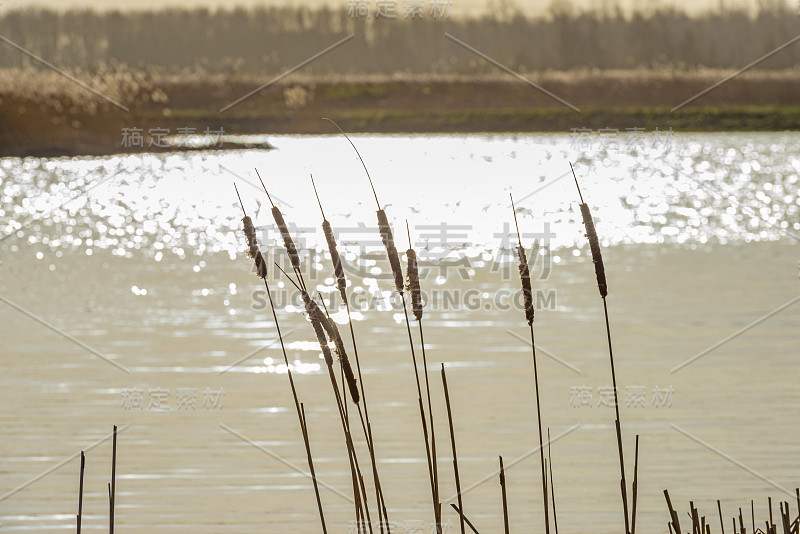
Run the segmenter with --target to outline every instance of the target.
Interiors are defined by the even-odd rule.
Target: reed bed
[[[798,534],[800,530],[800,488],[795,489],[797,516],[792,511],[789,501],[779,501],[778,509],[780,516],[778,524],[774,522],[772,497],[767,497],[767,516],[764,520],[764,528],[755,526],[761,522],[756,520],[755,501],[751,499],[751,531],[746,528],[744,514],[742,508],[738,506],[738,513],[730,517],[734,534],[791,534]],[[711,516],[702,515],[697,507],[690,500],[688,515],[691,521],[691,534],[712,534]],[[684,534],[680,522],[680,515],[674,508],[669,492],[665,489],[664,494],[670,517],[668,524],[668,530],[673,534]],[[725,533],[724,518],[721,501],[717,500],[717,509],[721,534]]]
[[[276,268],[301,294],[305,313],[325,362],[344,436],[353,488],[354,514],[359,533],[373,532],[371,511],[375,509],[381,532],[391,532],[387,505],[378,471],[378,463],[347,289],[348,283],[333,227],[327,218],[313,176],[311,182],[322,219],[322,228],[330,255],[335,284],[347,312],[355,368],[348,357],[351,351],[332,318],[323,299],[313,296],[304,281],[299,251],[295,245],[283,213],[273,204],[263,180],[258,176],[272,206],[271,212],[280,233],[294,276],[275,263]],[[335,123],[357,154],[366,173],[377,208],[378,228],[390,268],[392,282],[402,302],[413,367],[429,480],[436,532],[442,533],[442,505],[440,493],[434,419],[423,327],[424,309],[419,261],[406,220],[409,246],[405,253],[406,269],[404,273],[387,214],[382,207],[365,163],[352,141]],[[545,534],[550,533],[550,516],[557,534],[558,526],[552,444],[549,426],[545,444],[542,404],[534,329],[535,315],[531,269],[521,235],[516,207],[512,196],[511,201],[517,237],[516,251],[525,319],[530,331],[541,474],[542,504]],[[636,434],[630,513],[611,332],[607,302],[608,286],[599,238],[588,204],[584,200],[573,168],[573,174],[580,198],[580,211],[591,251],[597,285],[602,300],[615,399],[615,423],[620,469],[620,490],[625,522],[625,534],[635,534],[638,504],[639,436]],[[299,399],[267,279],[267,265],[256,238],[255,226],[242,207],[244,216],[242,220],[249,255],[253,261],[257,275],[264,281],[281,345],[303,438],[315,492],[322,529],[326,533],[326,525],[311,453],[304,405]],[[454,423],[454,413],[445,364],[441,363],[440,368],[450,441],[457,503],[448,503],[457,515],[461,534],[479,531],[465,512]],[[797,493],[798,516],[793,518],[788,501],[778,502],[779,520],[774,522],[771,499],[765,529],[756,528],[754,504],[751,500],[751,534],[800,534],[800,489]],[[357,411],[364,440],[369,451],[375,494],[372,503],[359,463],[349,419],[348,402],[352,402]],[[512,518],[509,513],[505,465],[500,454],[499,482],[501,489],[504,532],[510,533]],[[711,523],[691,502],[690,506],[691,534],[711,534]],[[423,392],[411,320],[412,315],[418,324],[425,388]],[[679,516],[665,490],[670,519],[668,527],[672,534],[682,534]],[[732,518],[734,534],[748,534],[741,507],[737,516]],[[722,506],[719,500],[717,504],[721,534],[725,534]],[[335,358],[340,363],[341,390],[334,370]],[[113,526],[113,470],[109,490]]]

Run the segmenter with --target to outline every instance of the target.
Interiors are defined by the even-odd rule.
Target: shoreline
[[[207,146],[204,150],[240,148],[236,140],[228,144],[231,135],[333,134],[332,125],[320,119],[329,116],[350,133],[511,133],[558,132],[566,134],[602,130],[606,133],[669,131],[678,132],[786,131],[800,129],[800,93],[795,92],[800,73],[745,73],[685,105],[667,100],[665,95],[682,95],[670,100],[687,101],[720,79],[724,72],[683,73],[602,71],[597,73],[546,73],[529,75],[560,100],[514,79],[447,76],[313,78],[299,76],[277,83],[243,99],[261,85],[256,77],[223,78],[212,76],[188,79],[167,76],[152,78],[131,90],[109,85],[109,98],[94,95],[77,86],[63,82],[48,94],[29,94],[22,89],[31,83],[46,85],[59,75],[51,72],[23,73],[19,83],[0,93],[0,156],[50,157],[189,150],[193,147],[174,147],[157,141],[187,133],[226,136],[223,146]],[[125,135],[138,130],[138,144],[125,144]]]

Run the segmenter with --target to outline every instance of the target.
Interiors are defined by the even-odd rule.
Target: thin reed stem
[[[639,443],[639,435],[637,434],[635,438],[635,446],[634,469],[632,490],[633,494],[632,500],[631,521],[631,534],[635,534],[637,509],[638,495],[638,487]]]
[[[117,433],[117,425],[113,425],[112,452],[112,471],[110,491],[110,505],[109,530],[110,534],[113,534],[115,521],[115,490],[116,468]]]
[[[459,509],[463,511],[463,504],[462,499],[460,479],[458,467],[458,458],[454,430],[451,406],[444,363],[441,363],[441,373],[447,410],[450,434],[453,456],[454,475],[457,494],[458,505]],[[461,534],[465,534],[465,529],[464,514],[460,514],[460,526]]]
[[[547,428],[548,450],[549,467],[550,477],[550,494],[552,503],[553,511],[553,519],[555,534],[558,534],[558,529],[556,507],[556,501],[554,487],[553,465],[552,458],[552,444],[550,436],[550,427]]]
[[[621,424],[619,412],[619,405],[612,344],[609,319],[606,297],[602,297],[603,304],[608,346],[612,377],[612,386],[614,391],[614,395],[616,419],[615,423],[620,466],[621,478],[620,484],[624,515],[626,532],[630,532],[629,525],[628,508],[625,469],[623,446],[621,432]]]
[[[423,368],[425,381],[428,409],[429,426],[430,430],[431,456],[432,471],[433,475],[434,500],[437,510],[437,532],[441,532],[441,513],[440,509],[438,471],[437,460],[437,454],[434,419],[430,391],[425,347],[422,323],[421,317],[418,321],[420,339],[420,343],[422,350]]]
[[[85,456],[84,451],[81,451],[80,471],[79,486],[79,498],[77,520],[77,534],[81,533],[82,514],[83,496],[84,474],[85,464]]]
[[[724,534],[724,523],[723,516],[721,508],[721,501],[717,499],[718,510],[720,522],[721,532],[721,534]]]
[[[319,513],[323,532],[325,534],[327,533],[322,504],[321,502],[316,474],[313,462],[308,434],[307,423],[303,403],[298,403],[298,414],[300,418],[301,430],[307,455],[309,469],[311,474]]]
[[[504,530],[505,534],[509,534],[509,521],[507,500],[506,487],[506,481],[503,460],[502,456],[499,456],[500,470],[499,476],[501,489],[504,523]]]

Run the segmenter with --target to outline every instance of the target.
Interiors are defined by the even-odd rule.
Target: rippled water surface
[[[424,330],[439,449],[443,502],[455,502],[450,447],[439,368],[447,364],[466,513],[482,532],[500,532],[502,525],[497,455],[506,462],[513,531],[541,530],[541,494],[529,332],[518,304],[518,275],[509,248],[515,244],[509,194],[514,194],[524,244],[550,245],[530,250],[539,307],[535,322],[544,423],[550,427],[559,530],[621,532],[622,527],[613,409],[607,406],[610,377],[603,315],[568,162],[573,160],[584,197],[592,209],[604,249],[629,483],[632,471],[634,436],[640,434],[639,532],[666,532],[665,487],[683,510],[690,499],[711,517],[720,498],[727,515],[755,498],[757,515],[767,516],[766,495],[786,501],[799,483],[798,446],[800,275],[799,134],[762,133],[628,136],[621,133],[612,140],[558,135],[354,136],[395,230],[398,249],[408,248],[405,220],[421,260],[426,306]],[[390,518],[400,533],[432,518],[409,341],[376,230],[375,203],[364,169],[342,137],[269,137],[277,149],[130,155],[88,158],[0,159],[0,383],[4,409],[0,417],[0,520],[3,531],[74,529],[80,450],[86,450],[84,529],[107,529],[111,425],[119,424],[116,514],[118,529],[133,532],[320,532],[313,491],[305,472],[305,454],[272,314],[244,249],[235,182],[256,225],[268,260],[287,265],[255,167],[298,238],[306,283],[323,296],[348,339],[347,317],[335,290],[309,175],[313,173],[322,204],[343,248],[363,377]],[[348,532],[352,511],[349,471],[328,375],[295,290],[272,268],[269,277],[290,362],[305,409],[329,532]],[[446,505],[452,533],[458,519]]]

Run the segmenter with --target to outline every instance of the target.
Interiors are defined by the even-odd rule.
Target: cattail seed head
[[[596,275],[598,287],[601,297],[605,298],[608,293],[607,288],[607,284],[601,250],[599,244],[599,240],[591,214],[589,207],[586,203],[581,203],[580,207],[584,225],[586,230],[586,237],[588,238]]]
[[[385,211],[381,209],[377,211],[379,225],[379,229],[383,243],[387,251],[388,257],[393,274],[396,289],[402,295],[404,291],[404,279],[398,253],[394,243],[393,236]]]
[[[327,322],[327,319],[313,300],[311,299],[306,291],[301,291],[306,311],[313,328],[324,357],[325,361],[328,366],[333,366],[333,361],[332,354],[326,338],[325,329],[323,321]]]
[[[357,405],[360,399],[357,383],[342,339],[335,323],[326,316],[313,299],[311,299],[307,292],[301,290],[301,294],[304,302],[305,308],[313,327],[324,356],[327,365],[333,365],[332,354],[328,345],[328,340],[333,341],[353,400]]]
[[[331,326],[335,336],[333,339],[336,347],[336,351],[339,356],[340,363],[342,367],[349,390],[354,403],[358,404],[360,399],[358,387],[344,344],[340,335],[338,329],[333,321],[329,320],[328,322]]]
[[[346,280],[340,256],[338,252],[336,240],[329,221],[324,220],[322,224],[323,231],[327,242],[337,282],[337,286],[344,303],[347,303],[346,290]]]
[[[423,309],[421,297],[421,290],[419,276],[417,257],[413,248],[409,248],[406,252],[407,260],[407,288],[411,296],[412,310],[415,317],[418,321],[422,319],[423,313]]]
[[[519,271],[521,279],[524,302],[525,314],[529,325],[532,325],[534,318],[534,310],[532,294],[532,287],[529,268],[526,253],[524,248],[520,244],[517,248],[517,252],[519,260]]]
[[[244,231],[248,245],[248,255],[253,258],[258,276],[263,279],[267,277],[267,270],[266,263],[258,246],[255,228],[250,217],[246,216],[242,219],[244,227]]]
[[[300,258],[280,209],[275,206],[272,209],[273,217],[280,232],[288,255],[289,255],[292,266],[295,269],[299,269],[300,265]]]

